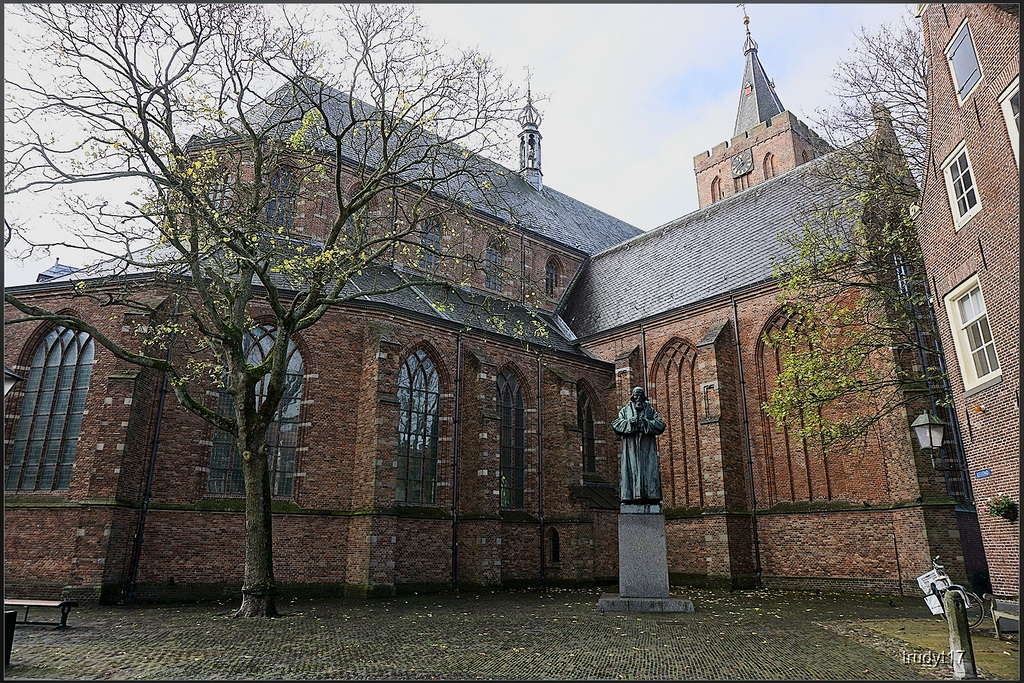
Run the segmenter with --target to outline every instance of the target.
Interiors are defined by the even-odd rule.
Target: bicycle
[[[917,581],[921,589],[925,594],[925,600],[931,610],[932,614],[941,614],[948,620],[943,605],[942,596],[949,590],[957,591],[962,595],[965,605],[969,627],[974,628],[979,627],[985,616],[985,603],[981,598],[961,585],[953,583],[945,571],[943,565],[938,564],[939,555],[932,559],[932,570],[918,577]]]

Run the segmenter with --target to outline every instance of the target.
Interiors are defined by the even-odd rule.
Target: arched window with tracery
[[[594,417],[593,404],[587,391],[580,387],[578,391],[577,414],[577,421],[582,437],[582,447],[583,469],[584,473],[597,474],[596,456],[595,423]]]
[[[65,490],[69,487],[81,426],[94,356],[94,343],[89,334],[58,326],[47,334],[35,349],[25,382],[21,413],[14,431],[10,462],[5,483],[6,490],[39,491]]]
[[[270,179],[270,194],[266,206],[266,213],[268,224],[272,227],[292,228],[294,223],[298,188],[298,183],[294,169],[285,167],[275,170]]]
[[[497,385],[500,422],[500,503],[502,509],[520,510],[524,508],[525,478],[525,410],[522,392],[519,383],[510,370],[506,369],[498,376]]]
[[[764,457],[764,495],[770,505],[780,502],[790,502],[832,498],[833,474],[829,467],[819,439],[811,439],[798,434],[806,419],[802,412],[798,417],[799,427],[795,430],[771,420],[762,407],[761,416]],[[768,401],[784,368],[786,356],[794,347],[784,342],[783,332],[790,326],[802,324],[798,319],[791,319],[783,308],[771,316],[760,334],[755,351],[757,365],[759,393],[763,404]]]
[[[773,178],[776,174],[776,169],[775,158],[773,154],[769,152],[765,156],[763,162],[763,170],[765,179]]]
[[[485,288],[501,292],[502,287],[502,252],[493,241],[489,242],[485,254]]]
[[[545,269],[545,293],[549,296],[554,296],[559,286],[560,268],[558,261],[552,256],[547,262]]]
[[[272,496],[289,498],[292,494],[298,444],[299,418],[304,378],[304,363],[297,346],[289,339],[284,393],[274,420],[268,428],[266,437]],[[241,458],[232,435],[221,430],[215,430],[210,461],[210,471],[207,484],[207,494],[233,496],[245,494]],[[271,351],[276,334],[273,325],[263,325],[251,329],[243,339],[243,350],[250,365],[257,365],[265,361]],[[234,399],[225,389],[220,392],[217,404],[218,413],[227,417],[234,417]],[[257,407],[266,398],[269,382],[269,373],[257,385]]]
[[[716,176],[711,183],[711,202],[713,203],[720,200],[724,197],[722,185],[721,177]]]
[[[212,206],[219,212],[225,212],[230,206],[232,189],[235,179],[230,173],[225,172],[214,180],[211,185],[209,191],[209,198]]]
[[[659,351],[651,368],[651,376],[654,386],[652,394],[654,406],[668,427],[659,439],[659,452],[664,453],[662,471],[663,489],[674,507],[704,507],[703,471],[698,434],[698,428],[701,412],[698,408],[698,390],[694,375],[696,352],[691,345],[679,338],[673,338]]]
[[[398,433],[398,465],[396,479],[396,501],[407,503],[434,503],[436,498],[437,462],[440,403],[440,385],[438,373],[434,363],[425,350],[416,350],[406,358],[399,372],[398,381],[399,416]]]
[[[436,269],[440,260],[441,234],[441,228],[439,223],[433,219],[427,219],[420,224],[421,233],[420,238],[421,249],[420,253],[419,264],[421,268],[432,270]]]

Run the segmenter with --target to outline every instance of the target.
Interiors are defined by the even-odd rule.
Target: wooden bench
[[[998,623],[1000,618],[1005,618],[1009,620],[1019,621],[1019,603],[1014,603],[996,599],[991,593],[986,593],[983,597],[989,604],[994,626],[995,634],[997,638],[1001,638],[1000,628]]]
[[[45,622],[28,620],[30,608],[35,607],[57,608],[61,610],[60,621],[56,624],[56,628],[67,628],[66,620],[71,609],[78,606],[77,601],[71,600],[39,600],[17,599],[9,599],[5,598],[4,603],[5,607],[10,606],[15,608],[24,607],[25,611],[24,619],[16,623],[24,624],[47,625],[52,625],[56,622],[48,621]]]

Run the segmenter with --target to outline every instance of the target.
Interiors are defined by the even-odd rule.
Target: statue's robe
[[[620,501],[625,502],[655,503],[662,501],[662,495],[655,437],[659,435],[665,430],[666,426],[648,402],[638,411],[631,400],[620,410],[617,419],[612,422],[613,430],[622,437],[621,458]]]

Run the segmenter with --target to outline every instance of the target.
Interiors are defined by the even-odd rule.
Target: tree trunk
[[[276,600],[277,587],[273,572],[271,497],[270,480],[267,459],[267,447],[262,433],[258,438],[244,438],[246,449],[241,450],[243,476],[245,484],[245,559],[241,606],[235,614],[236,617],[277,617]]]

